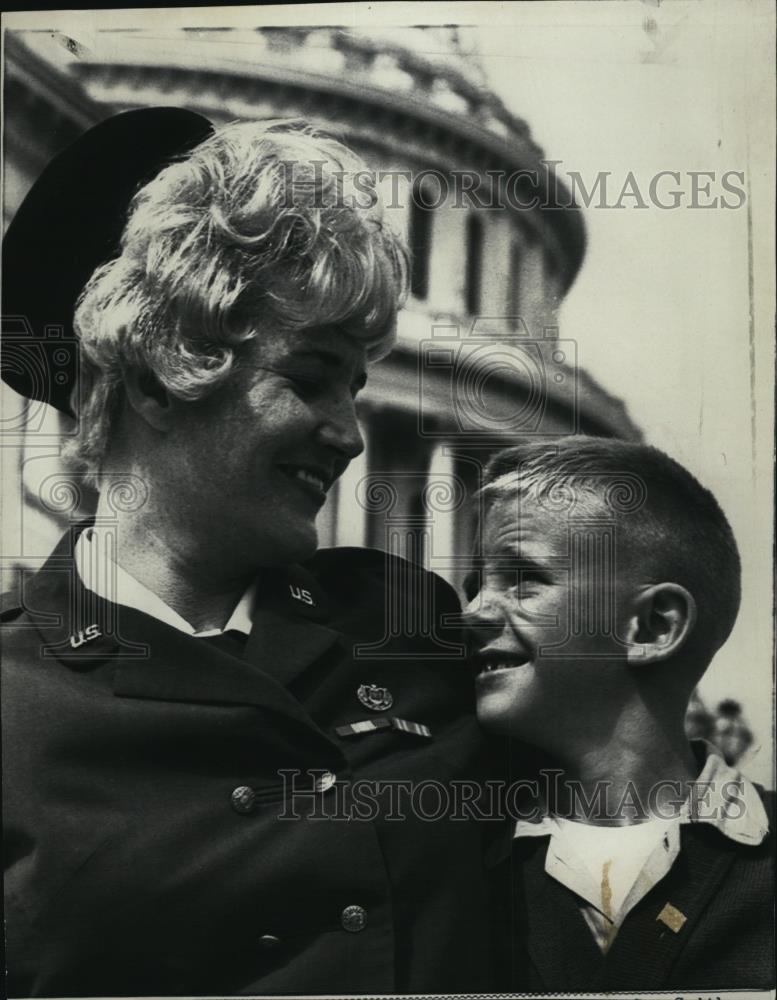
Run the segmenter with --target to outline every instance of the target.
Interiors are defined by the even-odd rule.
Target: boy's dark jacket
[[[470,821],[412,819],[407,796],[398,800],[406,818],[393,822],[384,796],[376,819],[278,819],[280,813],[308,813],[315,798],[332,813],[339,786],[361,779],[413,783],[473,777],[480,765],[481,746],[473,716],[473,685],[449,629],[446,648],[425,636],[423,624],[460,611],[454,590],[433,575],[379,552],[355,549],[321,551],[308,566],[264,572],[253,629],[242,660],[141,613],[102,602],[80,585],[73,563],[74,528],[42,569],[24,582],[21,604],[6,611],[3,627],[3,701],[5,904],[9,995],[281,994],[488,991],[491,987],[490,937],[480,824]],[[341,785],[289,803],[278,771],[295,770],[309,792],[309,770],[336,773]],[[349,738],[334,731],[347,723],[393,717],[426,725],[432,738],[388,728]],[[388,689],[394,700],[389,710],[373,711],[358,699],[362,684]]]
[[[629,912],[606,956],[601,953],[579,909],[577,896],[544,871],[548,837],[519,838],[512,843],[512,853],[492,870],[496,908],[496,942],[500,968],[497,985],[498,992],[631,992],[661,991],[686,992],[774,988],[774,793],[762,793],[771,831],[761,845],[749,846],[734,842],[710,824],[696,823],[681,827],[681,851],[670,872]],[[657,917],[668,902],[687,918],[676,933]]]

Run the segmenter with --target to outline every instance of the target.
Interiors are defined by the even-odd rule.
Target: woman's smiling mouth
[[[324,503],[327,492],[332,482],[332,478],[330,474],[322,469],[307,465],[300,465],[284,464],[279,466],[282,472],[299,487],[312,499],[316,501],[319,505]]]

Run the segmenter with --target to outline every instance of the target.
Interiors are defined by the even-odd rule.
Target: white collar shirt
[[[188,635],[198,638],[204,638],[220,635],[229,631],[237,631],[247,635],[251,633],[252,619],[256,596],[256,583],[251,584],[241,598],[224,627],[197,631],[181,616],[160,598],[121,567],[115,560],[115,535],[91,526],[82,531],[75,545],[74,557],[76,570],[84,587],[106,601],[138,610]]]
[[[768,819],[758,791],[740,772],[726,764],[714,747],[708,745],[706,762],[694,786],[694,794],[684,802],[677,816],[672,819],[656,819],[626,827],[602,827],[544,815],[536,820],[520,820],[516,822],[515,838],[550,836],[545,863],[545,872],[578,895],[582,913],[600,950],[606,953],[628,914],[669,871],[680,853],[680,829],[683,824],[710,823],[725,836],[738,843],[757,846],[768,833]]]

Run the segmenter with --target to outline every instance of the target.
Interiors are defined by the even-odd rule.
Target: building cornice
[[[209,32],[180,30],[162,38],[147,37],[143,31],[125,33],[134,43],[109,47],[110,56],[96,59],[87,49],[74,57],[62,56],[59,66],[50,65],[11,33],[6,32],[6,66],[17,82],[83,129],[108,113],[117,109],[163,103],[191,107],[221,122],[230,118],[299,115],[322,120],[343,135],[416,162],[419,167],[445,171],[465,169],[509,177],[517,172],[534,172],[530,198],[536,194],[540,209],[513,208],[529,226],[538,227],[540,217],[551,256],[557,261],[563,292],[571,286],[586,252],[584,220],[566,188],[546,164],[525,122],[509,113],[494,92],[473,83],[448,63],[435,63],[413,51],[338,29],[291,29]]]

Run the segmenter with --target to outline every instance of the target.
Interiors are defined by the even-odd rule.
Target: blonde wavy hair
[[[407,293],[408,254],[402,242],[384,223],[381,205],[363,161],[339,142],[302,121],[242,122],[222,127],[185,158],[166,167],[132,199],[118,257],[97,268],[80,295],[74,319],[81,346],[80,384],[74,398],[79,428],[68,449],[68,459],[95,484],[121,404],[124,370],[150,370],[169,393],[182,400],[201,399],[229,379],[245,344],[269,328],[291,330],[335,325],[365,342],[372,361],[386,353],[393,343],[397,312]]]

